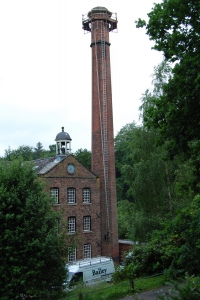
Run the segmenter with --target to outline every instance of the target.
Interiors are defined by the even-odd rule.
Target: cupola
[[[70,136],[67,132],[64,131],[64,127],[61,127],[62,131],[59,133],[57,135],[55,139],[56,143],[56,155],[63,156],[65,156],[71,153],[71,140],[72,140]]]

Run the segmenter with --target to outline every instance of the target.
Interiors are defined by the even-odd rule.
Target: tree
[[[81,149],[83,148],[79,149],[74,153],[74,155],[79,162],[89,170],[91,169],[91,151],[86,150],[88,149]]]
[[[116,181],[117,197],[117,201],[123,200],[127,200],[131,202],[133,201],[133,199],[128,193],[129,186],[125,181],[125,175],[123,171],[124,165],[126,165],[130,164],[130,144],[132,140],[134,140],[135,131],[137,130],[137,126],[134,122],[124,125],[121,129],[117,134],[115,138],[115,153],[116,175]]]
[[[30,146],[23,145],[18,147],[17,149],[13,150],[11,150],[10,146],[9,148],[5,150],[4,158],[3,156],[2,159],[6,160],[11,161],[15,159],[21,158],[25,161],[30,161],[35,159],[48,157],[53,156],[55,156],[56,152],[56,145],[49,145],[49,150],[47,150],[43,149],[43,146],[41,142],[39,142],[35,145],[37,146],[34,148]]]
[[[118,222],[118,231],[119,237],[120,239],[124,239],[128,238],[129,239],[133,238],[134,234],[133,233],[134,227],[133,229],[134,213],[134,204],[130,202],[127,200],[122,200],[117,202],[117,206]]]
[[[195,0],[164,0],[159,4],[155,4],[153,10],[148,14],[149,18],[148,23],[141,20],[137,21],[137,27],[146,26],[147,32],[151,40],[155,41],[154,50],[162,51],[166,60],[170,62],[176,62],[172,70],[172,75],[167,84],[163,85],[163,94],[159,97],[155,97],[145,111],[145,124],[149,127],[158,129],[158,139],[159,144],[165,144],[168,150],[170,157],[174,157],[177,153],[185,153],[186,157],[191,157],[191,152],[195,143],[200,139],[200,125],[199,121],[200,117],[199,103],[200,85],[200,49],[200,22],[199,18],[200,2]],[[200,174],[198,174],[198,179],[200,178]],[[197,162],[194,159],[194,164]]]
[[[56,153],[56,145],[54,144],[50,145],[49,144],[49,149],[50,155],[54,156]]]
[[[152,84],[153,88],[151,90],[147,89],[141,98],[142,104],[139,109],[141,112],[140,117],[142,120],[144,125],[149,128],[153,127],[151,123],[152,122],[153,124],[153,118],[151,118],[151,112],[154,117],[153,113],[156,107],[157,102],[159,103],[160,99],[163,95],[164,91],[164,87],[172,76],[172,69],[169,63],[168,64],[166,60],[163,60],[158,66],[154,67],[154,71],[152,75]]]
[[[136,27],[141,27],[145,26],[150,39],[151,40],[155,41],[154,49],[158,50],[163,52],[166,59],[172,61],[178,61],[182,59],[186,54],[194,57],[199,54],[200,44],[200,21],[199,16],[200,6],[200,2],[195,0],[163,0],[161,3],[155,4],[152,10],[148,15],[149,19],[147,24],[146,21],[139,19],[136,23]]]
[[[33,157],[33,148],[29,146],[21,145],[23,146],[19,146],[18,149],[14,150],[11,150],[10,146],[5,152],[4,156],[5,160],[11,161],[16,159],[21,158],[26,161],[28,161],[32,159]]]
[[[165,160],[165,150],[161,147],[155,147],[156,131],[154,130],[147,130],[141,126],[136,126],[134,123],[124,126],[115,139],[116,158],[117,174],[122,176],[127,188],[123,198],[121,200],[127,199],[127,197],[130,197],[131,201],[137,204],[137,208],[142,207],[147,213],[154,207],[158,212],[158,208],[162,209],[164,202],[162,202],[167,200],[168,212],[171,208],[172,187],[170,187],[172,180],[171,176],[172,176],[174,169],[169,166],[169,162]],[[123,191],[125,192],[123,185]]]
[[[177,211],[186,206],[191,202],[194,196],[194,192],[192,188],[192,183],[194,179],[193,172],[193,167],[190,160],[184,160],[182,156],[178,155],[172,160],[167,159],[166,151],[164,146],[156,146],[157,131],[154,129],[148,129],[143,126],[136,126],[134,122],[123,127],[115,137],[115,146],[116,168],[117,179],[118,205],[119,233],[121,238],[125,237],[137,241],[144,241],[149,239],[151,232],[156,229],[163,228],[164,224],[170,219],[175,216]]]
[[[134,246],[133,255],[129,257],[125,263],[130,264],[132,261],[132,271],[135,276],[146,276],[165,271],[165,273],[173,277],[183,276],[186,273],[190,275],[199,275],[200,261],[199,253],[200,243],[200,229],[199,225],[200,219],[200,196],[198,193],[188,206],[180,210],[178,214],[173,219],[168,221],[162,231],[156,230],[153,233],[149,242],[145,245],[139,246]],[[183,299],[192,299],[187,297]]]
[[[43,152],[44,152],[43,146],[41,142],[38,142],[36,145],[35,149],[34,147],[34,153],[33,154],[35,159],[37,159],[41,157]]]
[[[158,129],[158,134],[157,142],[160,144],[165,144],[171,157],[179,153],[185,153],[189,158],[191,155],[191,147],[194,140],[199,140],[200,136],[199,113],[199,83],[197,83],[197,76],[200,69],[196,70],[197,60],[184,58],[183,62],[176,65],[172,71],[173,75],[169,80],[167,84],[163,85],[163,94],[158,97],[152,96],[147,99],[148,105],[146,105],[144,112],[144,124],[150,128],[154,127]]]
[[[64,224],[59,226],[59,233],[58,230],[58,222],[62,223],[59,214],[53,211],[49,195],[45,192],[45,188],[42,179],[38,178],[31,163],[27,163],[17,160],[10,163],[3,161],[0,165],[0,270],[1,278],[0,282],[1,298],[5,300],[14,299],[19,299],[19,295],[23,293],[37,297],[40,299],[57,299],[62,289],[62,285],[66,277],[66,271],[65,262],[67,242],[65,237]]]
[[[117,176],[118,207],[119,221],[119,231],[121,235],[133,240],[141,241],[145,241],[153,230],[161,227],[161,225],[167,217],[172,217],[176,203],[176,198],[174,194],[174,172],[178,167],[174,160],[172,163],[165,159],[165,152],[164,148],[155,146],[156,130],[148,130],[141,126],[137,126],[133,123],[125,126],[120,130],[115,139],[116,172]],[[129,206],[127,200],[133,204]]]

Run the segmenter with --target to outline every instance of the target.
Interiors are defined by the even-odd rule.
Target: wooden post
[[[83,300],[83,294],[81,293],[79,293],[79,300]]]
[[[134,292],[134,283],[133,278],[130,278],[130,288],[131,292]]]

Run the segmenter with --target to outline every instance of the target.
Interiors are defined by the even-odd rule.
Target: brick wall
[[[115,165],[114,144],[113,121],[112,98],[110,64],[109,37],[109,25],[105,22],[105,39],[106,43],[105,47],[106,71],[106,98],[107,114],[105,118],[103,105],[103,93],[102,70],[102,54],[101,35],[102,15],[97,16],[100,20],[96,20],[92,32],[91,49],[92,47],[92,171],[100,177],[101,194],[100,197],[101,208],[102,248],[102,255],[111,256],[115,259],[119,259],[118,232],[116,200],[116,184]],[[106,209],[105,196],[104,173],[104,168],[102,148],[102,133],[104,133],[104,125],[105,119],[106,118],[107,129],[106,136],[107,134],[108,157],[108,177],[109,213],[110,235],[110,239],[106,241],[105,237],[107,232],[106,225]]]
[[[100,185],[99,178],[90,172],[85,168],[71,155],[65,159],[58,164],[52,169],[43,176],[47,184],[47,189],[50,192],[51,187],[59,189],[59,204],[53,206],[55,210],[60,210],[67,223],[68,217],[76,217],[76,228],[78,241],[77,244],[77,259],[83,259],[83,244],[91,244],[92,248],[92,257],[96,256],[101,255],[101,240],[100,207]],[[76,188],[76,204],[68,204],[67,193],[68,188]],[[83,232],[83,216],[91,216],[91,232]],[[84,188],[90,188],[91,194],[91,203],[83,203],[82,190]],[[70,162],[75,166],[75,173],[71,175],[67,173],[67,166]]]
[[[127,255],[129,251],[130,253],[134,248],[135,243],[131,241],[121,240],[119,240],[119,252],[120,262],[122,262],[124,258],[124,255]]]

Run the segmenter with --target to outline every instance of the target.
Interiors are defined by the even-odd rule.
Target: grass
[[[117,284],[113,283],[110,284],[106,283],[102,283],[102,284],[91,287],[86,287],[79,285],[74,291],[70,292],[66,292],[66,294],[62,300],[69,300],[67,299],[78,300],[79,298],[79,293],[82,293],[83,297],[83,300],[114,300],[125,297],[128,295],[132,295],[139,292],[148,290],[155,289],[165,284],[165,279],[164,275],[160,275],[162,276],[153,277],[138,279],[134,281],[134,291],[131,291],[130,285],[130,281],[125,281]]]

